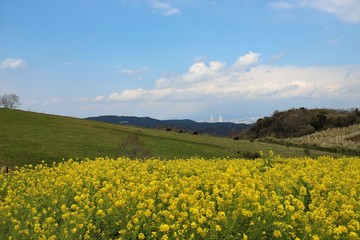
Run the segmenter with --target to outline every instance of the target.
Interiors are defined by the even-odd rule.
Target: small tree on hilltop
[[[15,94],[5,94],[7,95],[0,96],[0,107],[6,108],[9,109],[14,109],[18,108],[21,104],[20,102],[20,98]]]

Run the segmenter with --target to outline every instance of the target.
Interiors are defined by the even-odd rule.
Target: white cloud
[[[139,89],[125,90],[119,93],[115,92],[109,95],[108,100],[113,101],[159,101],[164,100],[170,96],[170,95],[175,93],[179,93],[178,90],[169,88],[155,89],[145,90],[147,89],[137,88]]]
[[[295,7],[294,5],[284,1],[278,1],[270,3],[270,6],[275,9],[291,9]]]
[[[360,22],[360,1],[358,0],[300,0],[300,5],[304,7],[309,7],[314,8],[318,10],[334,14],[338,18],[343,21],[348,22],[352,22],[356,23]]]
[[[126,75],[132,75],[136,74],[136,70],[128,69],[123,69],[119,72]]]
[[[261,56],[259,53],[255,53],[250,51],[250,52],[246,54],[243,56],[239,57],[237,61],[235,62],[233,66],[236,68],[244,68],[249,67],[255,64],[259,63]]]
[[[344,37],[340,37],[342,38],[335,38],[330,40],[326,42],[328,45],[338,46],[341,45],[341,41],[342,41]]]
[[[150,3],[153,9],[158,10],[160,10],[163,16],[169,16],[182,13],[181,12],[181,10],[177,8],[173,7],[169,4],[161,1],[159,0],[151,0]]]
[[[360,92],[353,91],[352,89],[358,89],[360,85],[360,69],[355,66],[325,68],[327,67],[309,67],[291,66],[277,67],[266,65],[252,66],[250,65],[258,62],[260,58],[260,54],[248,53],[237,60],[234,66],[250,66],[248,69],[238,68],[225,68],[225,64],[218,61],[209,62],[209,66],[202,62],[195,63],[189,67],[189,71],[182,75],[169,77],[161,77],[156,83],[156,88],[152,89],[143,89],[125,90],[119,93],[114,93],[109,96],[109,100],[124,101],[159,101],[165,99],[172,101],[191,99],[200,100],[215,96],[219,98],[250,99],[306,97],[321,98],[349,98],[360,97]]]
[[[119,93],[116,92],[111,94],[109,97],[109,100],[126,101],[139,100],[144,99],[145,96],[149,97],[150,96],[146,93],[149,92],[140,88],[139,89],[129,90],[124,90],[123,92]]]
[[[272,63],[279,61],[281,59],[282,59],[285,54],[282,52],[279,53],[274,55],[269,58],[269,61]]]
[[[60,104],[63,100],[63,99],[58,97],[55,97],[51,98],[51,99],[44,102],[43,105],[56,105]]]
[[[356,23],[360,22],[360,0],[297,0],[290,3],[287,1],[276,1],[271,3],[270,6],[274,9],[291,9],[296,7],[311,8],[328,13],[333,14],[340,20],[345,22]]]
[[[18,59],[8,58],[0,62],[0,69],[10,69],[14,70],[15,69],[22,68],[26,67],[26,62],[22,59]]]
[[[163,77],[157,80],[156,83],[156,88],[165,88],[169,87],[174,88],[181,88],[185,85],[192,84],[195,86],[197,84],[202,84],[202,82],[215,78],[218,76],[220,76],[225,68],[225,63],[217,61],[211,61],[208,66],[203,62],[195,62],[189,67],[188,72],[180,76],[168,77]]]
[[[93,102],[100,102],[104,100],[105,100],[105,96],[101,95],[98,96],[93,99]]]
[[[223,90],[229,93],[233,92],[241,97],[239,98],[258,99],[275,99],[299,97],[311,97],[315,98],[328,97],[342,97],[339,84],[344,80],[345,69],[308,68],[293,66],[277,67],[265,66],[253,67],[250,71],[242,73],[238,72],[232,72],[235,79],[231,85],[227,85]],[[332,86],[336,91],[328,91]],[[352,84],[356,84],[355,79],[352,79]]]
[[[131,114],[139,115],[139,111],[143,114],[174,116],[193,116],[201,111],[206,112],[217,110],[218,112],[225,111],[224,109],[229,108],[229,112],[233,112],[237,105],[246,103],[275,101],[287,103],[292,107],[296,99],[312,99],[310,103],[323,102],[329,100],[333,101],[354,102],[360,98],[360,69],[356,66],[328,67],[306,67],[287,65],[289,66],[253,65],[260,61],[260,53],[249,53],[238,58],[237,62],[227,68],[224,62],[214,61],[209,63],[201,62],[192,63],[187,72],[180,75],[159,78],[156,82],[154,88],[145,89],[141,88],[135,89],[126,89],[118,92],[114,92],[107,96],[99,96],[95,98],[103,101],[103,107],[109,108],[126,109]],[[235,64],[241,66],[236,68]]]
[[[146,71],[148,69],[145,67],[141,67],[143,68],[135,69],[130,69],[124,68],[120,70],[120,73],[126,75],[130,76],[142,73]]]
[[[80,98],[77,98],[76,97],[75,102],[88,102],[91,100],[89,98],[83,97],[78,97]]]

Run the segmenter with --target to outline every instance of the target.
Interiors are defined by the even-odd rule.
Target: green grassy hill
[[[234,141],[232,139],[198,135],[183,134],[158,130],[95,122],[81,119],[16,110],[12,110],[0,108],[0,166],[10,166],[39,163],[43,160],[49,163],[61,161],[65,158],[92,158],[100,156],[107,156],[112,157],[123,156],[119,143],[130,134],[137,134],[151,151],[152,156],[166,159],[171,158],[184,158],[194,156],[198,156],[206,158],[219,157],[240,157],[246,153],[256,153],[262,151],[274,150],[277,155],[297,157],[305,155],[304,148],[288,147],[276,144],[245,141],[246,140]],[[311,150],[310,156],[330,155],[326,152]]]

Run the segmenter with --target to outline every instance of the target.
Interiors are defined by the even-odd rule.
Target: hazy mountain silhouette
[[[117,124],[121,124],[141,127],[162,129],[170,131],[185,132],[197,132],[200,134],[207,134],[217,136],[228,136],[232,133],[238,131],[251,128],[254,124],[247,124],[243,123],[239,124],[230,122],[217,122],[213,123],[205,122],[198,122],[191,120],[187,119],[179,120],[160,120],[148,117],[123,116],[107,115],[106,116],[90,117],[84,119],[90,120],[110,123]]]

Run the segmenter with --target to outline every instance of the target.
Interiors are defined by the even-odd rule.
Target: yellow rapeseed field
[[[336,159],[324,156],[317,159],[305,158],[284,158],[270,154],[256,160],[234,159],[204,159],[200,158],[178,159],[164,161],[157,159],[142,160],[99,158],[81,161],[71,160],[51,166],[44,164],[33,166],[29,165],[18,169],[8,174],[0,174],[0,239],[245,239],[360,239],[360,157],[345,157]]]

